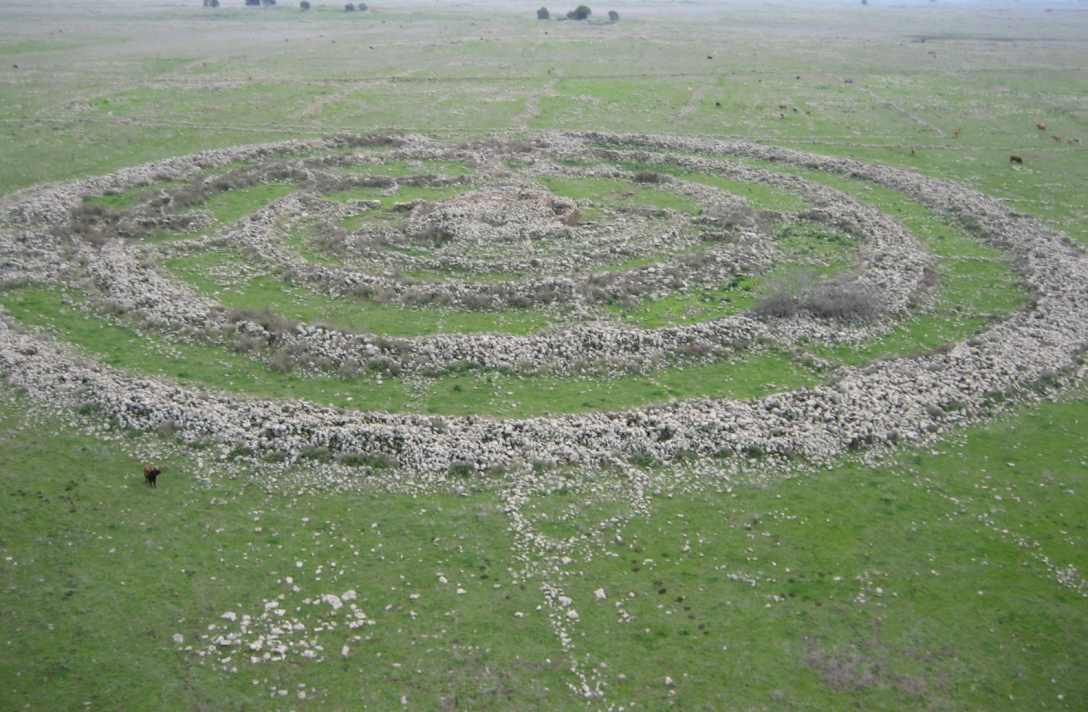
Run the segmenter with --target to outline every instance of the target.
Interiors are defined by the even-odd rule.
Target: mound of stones
[[[445,478],[450,471],[482,470],[525,462],[596,463],[620,455],[669,460],[757,453],[825,460],[849,448],[914,440],[985,411],[989,403],[1073,371],[1088,340],[1088,259],[1065,236],[966,187],[907,171],[747,143],[648,135],[550,133],[541,135],[530,150],[492,145],[449,148],[419,137],[371,138],[393,142],[401,158],[462,160],[482,167],[460,198],[406,208],[409,232],[429,231],[451,242],[487,247],[533,242],[536,235],[563,235],[578,206],[529,185],[529,176],[594,172],[569,165],[599,159],[662,163],[790,190],[812,205],[805,217],[835,225],[865,239],[853,284],[879,300],[886,321],[903,314],[924,284],[931,261],[914,237],[893,219],[832,189],[733,159],[750,159],[844,175],[894,189],[966,226],[974,235],[1011,255],[1033,298],[1030,305],[963,343],[949,344],[934,352],[837,370],[833,384],[744,401],[704,399],[616,413],[509,420],[345,412],[300,401],[265,401],[206,391],[124,373],[80,357],[75,349],[0,318],[0,375],[41,401],[73,406],[92,403],[122,426],[150,430],[168,423],[184,441],[212,439],[266,453],[296,454],[313,447],[388,457],[417,478]],[[226,319],[222,309],[148,264],[137,242],[113,235],[96,244],[57,234],[84,196],[168,181],[183,181],[228,164],[343,148],[346,139],[324,139],[215,151],[153,163],[105,177],[30,190],[5,200],[0,245],[0,284],[57,283],[78,274],[110,304],[139,315],[166,333],[215,332]],[[663,359],[686,349],[713,358],[760,340],[829,338],[845,326],[806,317],[767,321],[740,314],[700,324],[649,330],[586,322],[535,335],[461,334],[390,340],[305,324],[278,330],[254,321],[234,325],[297,352],[339,363],[384,359],[406,372],[438,372],[463,365],[575,374],[596,363],[605,371],[655,368]],[[408,302],[420,285],[348,266],[304,264],[287,252],[275,232],[293,221],[340,210],[318,191],[286,197],[212,237],[251,248],[254,259],[292,268],[293,278],[352,288],[383,289]],[[426,286],[455,304],[468,293],[486,294],[486,284],[451,278]],[[757,247],[729,269],[761,260],[759,228],[753,224],[739,228]],[[314,166],[294,165],[300,184],[328,182]],[[515,152],[525,171],[518,177],[502,176]]]

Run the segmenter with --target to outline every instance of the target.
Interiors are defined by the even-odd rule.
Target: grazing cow
[[[1010,163],[1024,164],[1023,163],[1023,158],[1017,155],[1013,155],[1011,156],[1010,157]]]
[[[1041,123],[1037,123],[1037,129],[1041,131],[1045,131],[1047,127],[1046,124]]]
[[[779,109],[784,110],[788,108],[787,104],[781,103],[778,106]]]
[[[956,138],[959,138],[961,132],[961,128],[957,128],[954,130],[954,134]]]
[[[911,157],[916,155],[916,148],[912,146],[910,150]]]
[[[143,469],[143,473],[146,481],[149,487],[157,487],[156,477],[162,473],[160,469],[151,465],[145,465]]]
[[[1059,135],[1055,135],[1051,138],[1055,141],[1061,143],[1064,139],[1064,137]]]
[[[719,102],[715,102],[715,107],[717,108],[721,108],[721,103]]]

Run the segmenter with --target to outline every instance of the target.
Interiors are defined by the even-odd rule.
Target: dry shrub
[[[233,309],[227,312],[227,320],[231,323],[238,323],[244,321],[248,321],[259,324],[266,329],[272,331],[277,331],[285,329],[290,323],[288,320],[275,314],[270,308],[266,307],[259,311],[244,309]]]
[[[632,178],[633,182],[644,184],[656,184],[662,182],[662,176],[656,172],[643,170],[635,173]]]
[[[844,323],[866,323],[878,318],[884,311],[883,299],[869,287],[858,283],[834,279],[822,280],[811,270],[799,269],[769,280],[766,285],[764,297],[752,310],[753,315],[763,318],[788,318],[803,314],[819,319]]]

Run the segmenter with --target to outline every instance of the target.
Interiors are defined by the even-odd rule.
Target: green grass
[[[759,278],[739,278],[735,284],[711,289],[697,290],[684,294],[644,301],[634,307],[610,306],[608,310],[627,323],[644,328],[657,328],[685,323],[696,323],[742,312],[754,304],[756,291],[763,280]]]
[[[240,284],[225,285],[209,275],[209,270],[241,263],[241,257],[225,252],[209,252],[166,260],[165,266],[183,280],[191,284],[206,295],[213,296],[226,308],[259,311],[266,308],[290,320],[305,323],[321,322],[350,331],[390,336],[417,336],[429,334],[471,332],[531,333],[549,326],[549,317],[539,311],[525,310],[493,313],[463,310],[414,308],[380,303],[360,297],[334,298],[303,287],[286,287],[282,281],[271,275],[254,276]]]
[[[606,379],[596,378],[579,379],[536,376],[531,378],[488,372],[433,379],[417,404],[421,412],[446,415],[487,414],[505,418],[521,418],[552,414],[620,411],[647,405],[701,397],[726,398],[748,398],[815,384],[818,380],[814,374],[799,367],[788,358],[777,354],[747,354],[707,365],[686,365],[667,368],[650,375],[631,375]]]
[[[858,241],[840,232],[832,232],[823,227],[801,223],[781,229],[775,234],[775,243],[793,259],[822,265],[829,268],[841,268],[856,261]]]
[[[352,166],[342,169],[346,173],[360,173],[369,175],[392,176],[400,177],[405,176],[428,175],[432,174],[450,176],[458,176],[468,174],[472,169],[468,165],[454,161],[432,160],[409,161],[399,160],[387,160],[377,164],[371,164],[356,166]]]
[[[211,212],[215,219],[224,224],[231,224],[278,199],[291,194],[297,191],[297,187],[289,184],[270,183],[251,186],[237,190],[220,193],[210,198],[203,207]]]
[[[223,466],[207,484],[193,478],[195,450],[162,456],[158,490],[145,488],[139,470],[145,460],[42,417],[27,431],[24,404],[8,395],[0,426],[5,455],[4,595],[12,614],[0,622],[9,652],[0,658],[5,706],[71,709],[90,703],[141,709],[170,705],[241,709],[282,689],[290,693],[284,704],[301,705],[297,691],[328,705],[396,709],[402,695],[429,709],[454,695],[475,709],[580,709],[565,687],[567,662],[539,605],[539,580],[512,577],[520,568],[496,493],[484,479],[462,496],[381,492],[280,494],[260,486],[268,475],[241,463]],[[1088,694],[1080,668],[1086,651],[1083,599],[1056,583],[1039,556],[1085,570],[1084,503],[1070,492],[1085,488],[1087,448],[1068,428],[1084,409],[1077,399],[1027,408],[932,451],[907,450],[876,466],[846,464],[819,474],[653,497],[648,510],[597,546],[616,555],[577,558],[578,575],[556,579],[579,613],[574,642],[579,659],[599,668],[613,700],[735,709],[758,699],[782,709],[840,709],[858,701],[879,710],[933,705],[1000,710],[1040,708]],[[264,601],[279,598],[288,618],[300,621],[325,650],[320,659],[253,665],[237,649],[203,658],[177,648],[202,645],[201,637],[238,630],[222,613],[261,615]],[[555,535],[591,532],[607,517],[633,513],[621,500],[594,494],[574,480],[570,487],[530,498],[530,516]],[[334,616],[329,605],[304,605],[301,599],[350,590],[374,626],[313,632]],[[161,450],[154,436],[129,435],[127,446],[138,453]],[[858,674],[833,670],[833,659],[859,662]],[[1003,531],[1026,537],[1034,547],[1022,548]],[[619,622],[619,601],[632,620]],[[158,664],[146,666],[149,648]]]
[[[667,131],[671,116],[682,109],[690,97],[690,92],[673,82],[651,78],[640,79],[628,78],[586,78],[561,80],[556,86],[556,96],[545,96],[539,101],[540,113],[530,121],[529,128],[563,128],[578,129],[592,127],[599,129],[630,131]]]
[[[0,631],[8,643],[0,668],[6,682],[0,696],[5,708],[29,703],[55,709],[74,709],[85,705],[138,709],[174,707],[244,709],[278,689],[290,690],[289,705],[300,705],[299,689],[308,692],[311,701],[392,708],[404,693],[427,708],[439,708],[439,697],[453,692],[477,709],[505,709],[514,695],[518,706],[564,703],[563,669],[544,664],[555,643],[541,619],[518,621],[513,611],[533,611],[539,594],[512,583],[506,567],[516,566],[494,494],[487,492],[461,497],[360,494],[340,499],[319,495],[296,502],[265,492],[256,469],[237,465],[209,486],[194,479],[191,459],[183,453],[167,458],[157,491],[145,488],[139,473],[143,461],[51,423],[32,436],[16,436],[20,410],[5,407],[0,426],[6,461],[3,591],[8,610],[26,611],[17,619],[5,615]],[[200,645],[210,625],[229,628],[221,613],[261,615],[264,601],[286,593],[289,614],[313,629],[331,613],[301,603],[304,597],[358,589],[357,604],[376,624],[350,632],[345,626],[320,638],[329,659],[267,664],[253,669],[242,651],[230,651],[237,675],[216,663],[224,654],[202,658],[178,648]],[[143,450],[149,438],[133,437],[128,444]],[[284,578],[291,575],[303,593],[294,594]],[[514,632],[518,645],[494,644]],[[339,657],[345,643],[354,651],[349,659]],[[450,577],[450,585],[438,584],[438,571]],[[456,532],[435,542],[433,531]],[[157,664],[148,666],[147,654],[153,649]],[[409,563],[400,557],[402,551],[415,552]],[[552,693],[534,684],[543,678]]]
[[[641,184],[611,179],[587,178],[568,178],[546,177],[540,180],[546,188],[559,195],[581,201],[586,201],[611,207],[639,205],[688,213],[699,213],[699,205],[690,198],[648,187]]]
[[[65,305],[59,292],[38,288],[26,288],[0,293],[0,302],[24,325],[46,327],[66,341],[81,346],[87,354],[111,366],[135,372],[204,385],[213,388],[274,398],[305,398],[315,402],[352,404],[363,410],[398,410],[408,399],[406,384],[392,382],[379,387],[365,384],[348,389],[335,379],[322,380],[305,378],[276,372],[257,359],[220,346],[169,342],[155,334],[86,314],[78,308]]]
[[[804,210],[807,206],[803,199],[785,190],[775,187],[741,182],[723,177],[696,172],[665,164],[621,162],[616,164],[630,171],[648,171],[667,174],[682,180],[708,185],[745,198],[754,210],[773,210],[787,212]]]
[[[1025,535],[1062,564],[1084,565],[1084,552],[1070,548],[1085,535],[1069,526],[1084,504],[1062,489],[1083,483],[1086,470],[1064,475],[1088,454],[1081,439],[1066,440],[1069,418],[1083,412],[1083,401],[1048,405],[970,432],[968,439],[941,448],[941,454],[908,450],[877,467],[843,463],[831,472],[754,486],[737,483],[728,494],[704,492],[655,499],[652,516],[634,520],[611,548],[619,557],[599,557],[569,596],[586,600],[598,586],[609,592],[608,604],[579,608],[588,639],[608,642],[592,652],[616,667],[616,650],[627,650],[625,689],[651,706],[668,705],[670,691],[661,684],[664,674],[676,679],[678,696],[721,709],[736,709],[753,698],[782,709],[842,709],[856,701],[875,709],[914,709],[931,705],[1011,709],[1047,705],[1082,694],[1078,660],[1083,654],[1083,598],[1050,578],[1038,558],[1002,531]],[[861,659],[856,675],[831,670],[830,658],[848,662],[851,652]],[[618,626],[611,599],[623,600],[634,621]],[[1024,463],[1024,454],[1043,447],[1054,448]]]
[[[106,207],[118,212],[131,207],[140,202],[142,197],[155,191],[177,185],[176,181],[167,181],[116,192],[108,192],[100,196],[85,198],[84,202]]]
[[[277,372],[252,356],[214,345],[174,343],[123,322],[107,320],[66,304],[58,291],[39,288],[19,288],[0,293],[0,301],[21,324],[47,328],[65,341],[80,345],[88,354],[109,365],[134,372],[198,383],[213,388],[268,398],[300,398],[353,410],[416,411],[448,415],[493,415],[497,417],[527,417],[548,413],[614,411],[668,400],[703,396],[743,398],[815,383],[815,376],[778,355],[750,355],[709,365],[676,366],[648,376],[635,375],[603,380],[537,376],[530,378],[494,372],[467,372],[415,382],[396,378],[311,378]]]

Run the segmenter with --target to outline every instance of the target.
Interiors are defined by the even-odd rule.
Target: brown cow
[[[910,150],[911,157],[916,155],[916,148],[912,146]]]
[[[162,473],[160,469],[151,465],[145,465],[143,468],[143,473],[146,481],[149,487],[157,487],[156,477]]]
[[[778,106],[779,109],[784,110],[788,108],[787,104],[781,103]]]
[[[1037,129],[1041,131],[1045,131],[1047,127],[1046,124],[1041,123],[1037,123]]]
[[[959,138],[960,136],[961,130],[960,128],[956,128],[954,131],[954,134],[956,138]]]
[[[1064,137],[1059,135],[1055,135],[1051,138],[1055,141],[1061,143],[1064,139]]]
[[[1012,163],[1023,164],[1023,160],[1020,156],[1016,155],[1012,155],[1011,157],[1010,155],[1010,162]]]

